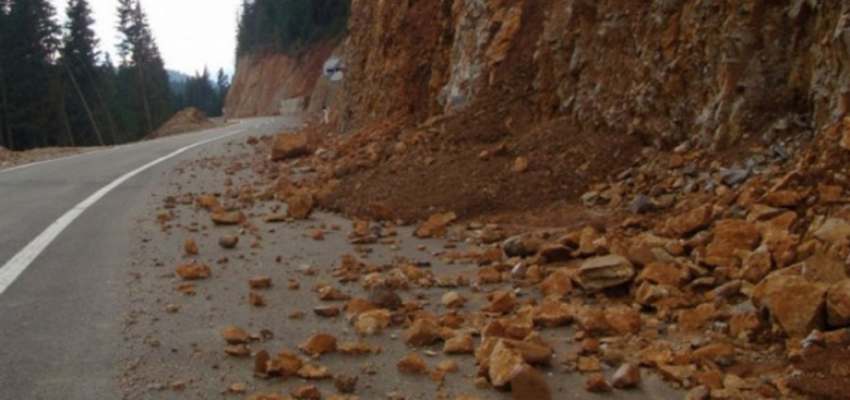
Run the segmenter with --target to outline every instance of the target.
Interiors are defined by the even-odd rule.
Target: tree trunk
[[[85,97],[81,90],[73,73],[67,63],[63,63],[68,74],[75,89],[86,112],[94,130],[98,140],[100,146],[105,146],[105,143],[98,127],[97,123]]]
[[[145,134],[149,134],[153,132],[153,124],[151,115],[149,101],[148,103],[147,93],[143,70],[142,63],[138,61],[137,68],[139,73],[140,85],[141,92],[146,121],[148,130]]]
[[[98,87],[99,82],[94,79],[95,78],[87,68],[83,67],[85,73],[92,84],[97,98],[101,108],[106,115],[110,130],[111,144],[117,144],[117,133],[116,125],[112,116],[112,114],[102,96]]]
[[[60,111],[63,118],[63,121],[68,138],[68,142],[72,148],[77,146],[76,145],[71,126],[68,116],[66,106],[65,96],[63,92],[62,96],[61,109]]]
[[[9,109],[5,76],[2,66],[0,64],[0,139],[7,148],[12,149],[14,145],[9,125]]]

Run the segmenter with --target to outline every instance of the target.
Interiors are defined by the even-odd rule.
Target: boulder
[[[740,254],[745,254],[752,250],[757,246],[761,239],[760,233],[755,225],[744,220],[731,219],[717,221],[714,227],[713,232],[713,238],[706,250],[706,260],[708,264],[719,266],[736,266],[740,265]]]
[[[612,378],[612,386],[619,389],[624,389],[635,388],[640,384],[641,378],[641,372],[638,365],[629,363],[625,363],[617,369]]]
[[[667,220],[664,226],[664,230],[671,235],[678,237],[684,237],[699,230],[708,226],[712,219],[713,213],[713,206],[710,204],[706,204],[674,217]]]
[[[274,161],[278,161],[305,156],[310,154],[311,152],[307,135],[303,133],[292,134],[292,133],[278,134],[272,147],[271,159]]]
[[[546,278],[539,286],[539,288],[544,297],[553,297],[562,298],[571,292],[573,288],[572,280],[568,271],[564,269],[557,269]]]
[[[803,337],[807,335],[814,329],[822,326],[824,321],[824,308],[827,289],[826,285],[810,281],[801,276],[781,270],[771,274],[755,287],[752,294],[752,301],[756,306],[766,308],[775,322],[791,337]]]
[[[334,352],[337,350],[337,338],[331,335],[321,333],[312,336],[305,342],[298,347],[306,354],[313,356],[321,355]]]
[[[287,213],[288,217],[299,220],[308,219],[315,206],[315,201],[313,195],[308,193],[298,193],[290,196],[286,199],[287,205]]]
[[[586,260],[578,270],[577,279],[578,283],[587,291],[597,291],[608,288],[617,286],[631,281],[635,274],[633,265],[624,257],[617,255],[609,255],[607,256],[597,257]]]

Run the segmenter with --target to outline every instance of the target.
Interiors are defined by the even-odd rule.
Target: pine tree
[[[56,135],[61,129],[59,110],[57,104],[51,96],[55,94],[53,82],[58,76],[53,66],[54,58],[59,42],[59,27],[54,20],[55,10],[47,0],[19,0],[11,3],[5,25],[6,29],[4,33],[5,60],[14,62],[3,62],[7,107],[7,137],[9,146],[17,149],[60,144]]]
[[[146,15],[139,1],[119,0],[118,16],[119,20],[118,29],[122,37],[118,45],[118,50],[123,62],[119,71],[119,79],[123,81],[121,90],[126,90],[133,100],[129,108],[141,111],[141,118],[127,115],[136,137],[140,137],[152,131],[172,114],[173,108],[167,72],[165,70],[163,61],[150,29]],[[141,127],[136,122],[142,122]]]
[[[227,95],[229,91],[230,85],[229,77],[224,72],[223,68],[220,68],[217,74],[216,85],[216,95],[217,103],[215,108],[215,112],[210,115],[214,116],[218,116],[223,115]]]
[[[100,78],[97,74],[98,40],[92,27],[94,23],[91,10],[87,0],[68,0],[67,11],[66,34],[63,41],[61,65],[64,69],[66,78],[71,90],[66,91],[66,108],[69,112],[70,125],[72,132],[82,133],[82,144],[105,144],[101,128],[96,113],[102,120],[106,111],[105,105],[99,95],[98,88]]]
[[[11,33],[7,32],[9,21],[10,0],[0,0],[0,146],[11,147],[11,144],[8,129],[8,113],[9,107],[6,80],[6,76],[4,67],[7,63],[8,47],[8,41],[7,37]]]

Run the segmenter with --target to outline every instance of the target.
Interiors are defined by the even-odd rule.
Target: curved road
[[[134,213],[149,195],[162,187],[162,174],[180,160],[195,157],[204,149],[254,135],[274,133],[297,122],[276,117],[241,121],[226,127],[116,147],[52,161],[0,171],[0,399],[111,399],[120,397],[115,381],[122,340],[121,332],[126,302],[126,290],[120,283],[127,272],[119,266],[126,262],[131,244],[128,235]]]

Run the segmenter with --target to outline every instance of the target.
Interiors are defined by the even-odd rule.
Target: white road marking
[[[191,149],[242,133],[244,128],[231,133],[197,142],[183,147],[169,154],[152,161],[130,172],[123,175],[100,189],[72,208],[55,221],[0,268],[0,296],[63,231],[90,207],[120,185],[128,180],[154,166],[177,156]]]

